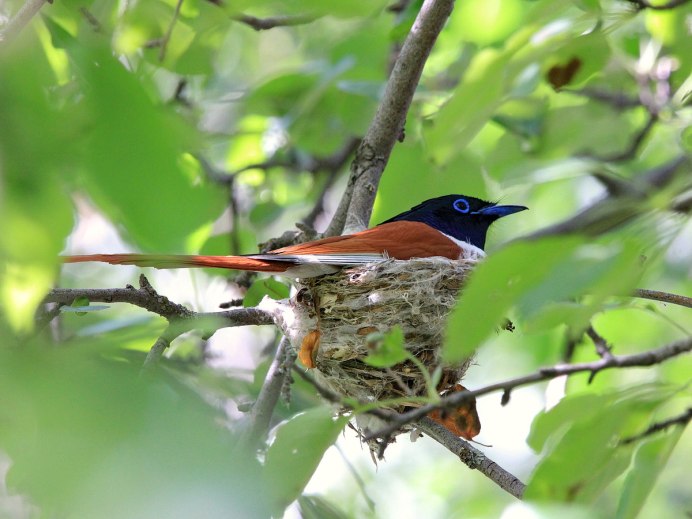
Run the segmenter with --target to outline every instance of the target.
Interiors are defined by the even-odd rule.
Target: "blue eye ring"
[[[470,209],[470,206],[467,200],[463,198],[462,198],[455,200],[453,203],[453,208],[457,211],[464,214],[469,213]]]

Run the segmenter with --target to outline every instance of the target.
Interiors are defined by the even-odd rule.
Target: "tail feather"
[[[162,269],[181,268],[214,267],[219,268],[265,272],[283,272],[291,266],[283,263],[242,256],[211,256],[189,255],[160,255],[138,254],[97,254],[93,255],[77,255],[63,257],[63,263],[102,262],[117,265],[135,265],[143,267],[152,267]]]

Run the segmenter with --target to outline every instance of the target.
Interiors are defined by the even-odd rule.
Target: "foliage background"
[[[273,454],[261,462],[236,447],[243,405],[255,399],[269,362],[274,330],[224,330],[207,341],[192,333],[176,341],[163,371],[139,377],[143,356],[166,325],[161,318],[124,305],[84,314],[64,311],[51,326],[36,330],[35,309],[52,286],[120,287],[135,280],[140,269],[97,266],[60,267],[58,254],[123,251],[223,254],[255,252],[259,243],[282,233],[324,201],[314,226],[324,230],[345,186],[347,167],[311,167],[315,157],[331,157],[368,128],[397,49],[410,28],[421,2],[403,2],[393,13],[384,1],[253,2],[56,0],[0,51],[1,294],[0,445],[9,470],[1,511],[11,517],[58,514],[77,517],[224,516],[258,516],[281,509],[297,496],[338,430],[311,388],[297,382],[290,405],[280,404],[279,418],[310,410],[278,432]],[[487,249],[570,217],[617,187],[644,190],[643,196],[625,199],[635,218],[606,234],[548,239],[502,248],[450,327],[464,352],[482,345],[466,386],[477,387],[562,361],[569,340],[576,340],[573,362],[598,359],[592,345],[577,332],[590,322],[620,354],[650,350],[690,334],[689,309],[613,296],[640,286],[689,295],[691,291],[692,227],[684,211],[669,211],[689,190],[689,167],[660,190],[641,184],[648,171],[690,152],[689,3],[670,10],[639,9],[627,1],[469,0],[458,2],[428,61],[407,121],[405,140],[396,146],[378,190],[373,224],[430,197],[454,192],[524,204],[532,210],[496,225]],[[691,438],[674,428],[630,447],[613,448],[613,439],[632,435],[689,407],[690,358],[680,358],[652,368],[601,372],[590,385],[585,375],[519,390],[504,408],[495,394],[479,399],[487,455],[529,483],[527,504],[520,503],[433,443],[398,440],[377,472],[348,429],[338,440],[344,459],[331,448],[302,499],[287,514],[367,516],[488,517],[554,517],[635,516],[673,517],[692,510],[692,494],[684,476],[692,451]],[[155,287],[174,301],[205,311],[244,294],[227,272],[146,272]],[[306,16],[310,22],[256,32],[247,17]],[[554,89],[547,77],[575,57],[581,65],[563,90]],[[519,330],[512,334],[491,331],[508,311]],[[655,124],[629,156],[616,157],[629,149],[655,111]],[[594,91],[623,96],[632,106],[594,100]],[[502,283],[518,273],[531,278],[511,292]],[[0,4],[8,20],[22,2]],[[300,459],[281,459],[280,452],[296,447]],[[256,297],[267,288],[257,284],[249,290]],[[358,486],[344,458],[364,482]],[[538,412],[561,401],[551,415]],[[199,157],[214,165],[211,176]],[[487,300],[501,288],[502,300]]]

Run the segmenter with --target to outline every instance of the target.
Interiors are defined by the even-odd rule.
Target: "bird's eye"
[[[457,211],[464,214],[469,212],[470,208],[469,204],[467,200],[463,198],[462,198],[455,200],[453,204],[453,208]]]

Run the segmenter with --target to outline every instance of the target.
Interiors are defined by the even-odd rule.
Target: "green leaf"
[[[666,465],[677,443],[684,431],[684,427],[674,427],[669,431],[658,435],[639,446],[634,458],[634,464],[628,473],[626,477],[618,506],[616,519],[633,519],[637,517],[660,474]]]
[[[254,307],[266,296],[278,300],[287,298],[289,295],[289,286],[271,277],[268,277],[255,280],[247,291],[243,300],[243,307]]]
[[[463,290],[449,320],[443,354],[446,360],[452,362],[469,357],[482,341],[502,322],[511,306],[520,300],[523,295],[539,285],[543,280],[580,243],[580,239],[568,237],[512,244],[483,261],[474,271]]]
[[[257,488],[264,488],[259,464],[250,453],[237,452],[235,434],[219,425],[220,412],[164,371],[151,371],[142,377],[140,356],[132,362],[120,353],[115,360],[104,360],[101,345],[90,337],[87,347],[72,343],[69,348],[0,348],[0,392],[3,396],[3,405],[0,409],[0,449],[13,460],[7,479],[14,491],[27,495],[42,512],[59,517],[97,517],[101,518],[144,517],[161,514],[166,517],[191,517],[203,511],[203,517],[216,518],[228,517],[229,510],[242,517],[268,517],[268,503],[256,498]]]
[[[501,53],[494,49],[486,49],[477,54],[469,66],[463,80],[456,89],[452,97],[442,109],[430,126],[424,128],[424,137],[434,161],[445,163],[465,147],[486,123],[501,104],[505,91],[505,70],[510,54]]]
[[[539,452],[546,448],[549,439],[561,438],[563,432],[576,421],[587,419],[597,412],[598,406],[602,400],[601,396],[591,393],[584,393],[563,398],[556,406],[547,411],[541,411],[533,420],[527,442],[535,451]]]
[[[222,192],[200,182],[199,168],[192,178],[183,164],[183,154],[195,150],[198,140],[187,124],[167,107],[157,106],[152,102],[141,81],[122,66],[108,49],[95,43],[80,42],[60,32],[61,41],[74,63],[84,90],[83,114],[88,129],[80,141],[87,162],[82,174],[89,194],[114,222],[120,223],[142,248],[158,251],[194,251],[203,241],[223,206]],[[57,33],[56,24],[48,24]]]
[[[334,505],[321,496],[315,495],[304,495],[299,497],[298,504],[300,511],[300,517],[303,519],[348,519],[350,516],[341,511]]]
[[[48,290],[53,286],[59,260],[58,255],[73,224],[73,207],[62,178],[73,168],[74,127],[65,120],[67,110],[63,111],[49,101],[45,86],[51,84],[52,72],[37,45],[17,45],[11,53],[4,53],[0,58],[0,173],[0,300],[2,318],[7,320],[14,330],[29,331],[33,328],[35,311]]]
[[[272,499],[271,503],[274,511],[279,514],[292,502],[297,499],[317,467],[325,452],[334,442],[348,420],[343,417],[334,420],[332,408],[318,407],[297,415],[280,425],[276,431],[276,438],[267,451],[264,471]]]
[[[527,487],[525,498],[534,500],[590,502],[601,494],[605,487],[629,467],[632,449],[617,445],[618,440],[639,430],[648,423],[652,412],[675,393],[673,389],[653,384],[595,396],[566,397],[554,408],[537,418],[540,423],[533,428],[531,441],[533,445],[550,447],[544,458],[538,464]],[[588,457],[588,463],[583,462]]]
[[[407,359],[410,354],[405,348],[405,340],[402,328],[398,325],[396,325],[384,335],[378,334],[371,334],[367,337],[367,341],[376,343],[374,350],[370,353],[363,360],[368,364],[375,367],[384,368],[393,366]]]

